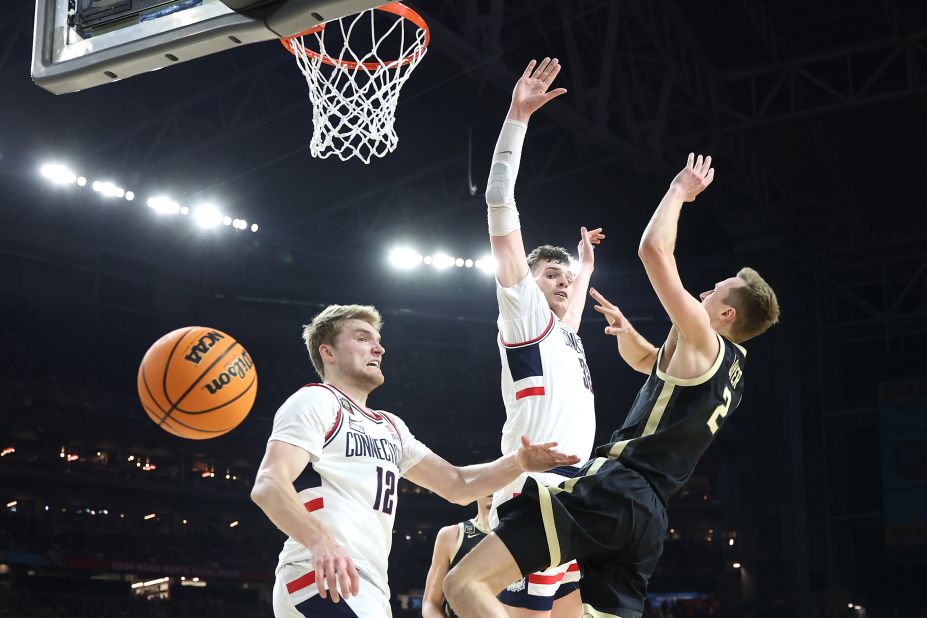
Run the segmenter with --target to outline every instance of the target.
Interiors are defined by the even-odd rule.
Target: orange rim
[[[306,55],[317,59],[329,65],[341,67],[350,70],[356,70],[362,66],[371,72],[383,68],[393,68],[411,63],[424,53],[430,42],[430,31],[425,21],[419,14],[409,7],[399,2],[395,2],[374,8],[374,9],[394,14],[413,23],[425,32],[425,40],[423,46],[418,50],[403,59],[383,63],[377,62],[367,62],[361,63],[353,61],[337,59],[304,47]],[[327,24],[323,23],[293,35],[279,39],[284,46],[292,55],[298,55],[292,41],[297,38],[316,33],[325,29]]]

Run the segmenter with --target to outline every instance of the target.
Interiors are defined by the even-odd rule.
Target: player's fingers
[[[532,59],[528,64],[522,76],[523,79],[526,79],[530,77],[533,70],[536,64],[536,60]]]
[[[700,174],[703,163],[703,157],[700,153],[696,158],[695,163],[694,169],[698,174],[699,172]]]
[[[356,596],[359,592],[360,583],[359,579],[359,575],[355,566],[352,559],[349,556],[348,561],[348,573],[350,581],[350,588],[352,596]]]
[[[351,582],[346,562],[339,572],[339,585],[342,598],[347,599],[352,595],[351,590]]]
[[[320,597],[324,599],[327,595],[324,584],[325,568],[324,561],[320,561],[316,566],[315,574],[317,579],[315,580],[318,592]]]
[[[559,65],[559,61],[555,58],[551,63],[544,77],[543,82],[545,87],[549,87],[553,82],[559,73],[562,68],[562,65]]]
[[[332,601],[335,603],[339,603],[340,597],[338,590],[338,580],[340,568],[339,560],[334,560],[327,574],[328,586]]]
[[[706,186],[712,182],[714,177],[714,172],[715,172],[714,168],[710,168],[712,169],[709,169],[708,174],[706,177]]]
[[[711,166],[712,158],[709,154],[705,159],[704,161],[703,168],[704,176],[707,176],[707,174],[710,170]]]
[[[566,93],[568,91],[564,88],[558,88],[546,94],[545,100],[545,104],[550,101]]]
[[[547,67],[550,62],[550,57],[544,57],[533,73],[533,77],[536,79],[541,79],[543,74]]]
[[[521,443],[523,447],[527,448],[531,447],[531,444],[529,440],[526,436],[522,436],[521,439]]]

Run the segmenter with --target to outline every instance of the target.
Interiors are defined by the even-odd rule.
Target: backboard
[[[279,39],[320,24],[382,4],[383,0],[37,0],[31,73],[34,83],[55,94],[79,91],[250,43]]]

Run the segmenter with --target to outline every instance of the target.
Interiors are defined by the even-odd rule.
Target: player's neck
[[[358,385],[340,376],[333,376],[330,378],[326,377],[325,383],[333,386],[345,394],[355,403],[363,408],[367,408],[366,401],[370,391],[364,386]]]
[[[484,515],[481,514],[476,517],[473,520],[477,528],[484,531],[491,531],[488,514]]]

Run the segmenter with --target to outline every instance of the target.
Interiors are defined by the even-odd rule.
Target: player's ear
[[[320,344],[319,349],[319,353],[323,363],[330,364],[334,362],[334,357],[333,350],[334,346],[329,344]]]
[[[736,319],[737,315],[736,309],[729,306],[722,312],[721,316],[722,322],[729,325],[733,324]]]

